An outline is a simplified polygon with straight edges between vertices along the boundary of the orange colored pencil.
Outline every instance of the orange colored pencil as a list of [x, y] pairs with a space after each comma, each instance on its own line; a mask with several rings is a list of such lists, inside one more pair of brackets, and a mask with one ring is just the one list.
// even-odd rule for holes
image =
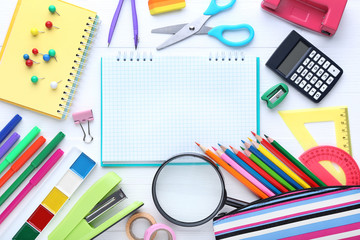
[[42, 136], [40, 136], [24, 153], [20, 156], [16, 162], [14, 162], [10, 169], [0, 178], [0, 187], [1, 187], [10, 179], [12, 175], [20, 169], [36, 152], [45, 142], [47, 140]]
[[222, 167], [234, 177], [247, 187], [253, 192], [261, 198], [264, 199], [269, 197], [264, 193], [252, 183], [235, 170], [230, 166], [223, 160], [210, 150], [207, 148], [206, 148], [198, 143], [196, 143], [202, 151], [214, 161]]

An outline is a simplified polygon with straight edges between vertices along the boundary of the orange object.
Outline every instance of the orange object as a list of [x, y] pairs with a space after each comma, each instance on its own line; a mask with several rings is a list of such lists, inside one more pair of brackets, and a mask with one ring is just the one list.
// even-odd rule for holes
[[264, 193], [252, 183], [235, 170], [230, 166], [223, 160], [210, 150], [201, 145], [197, 143], [196, 143], [204, 153], [208, 156], [214, 161], [222, 167], [234, 177], [247, 187], [253, 192], [261, 198], [264, 199], [269, 197]]
[[185, 0], [149, 0], [148, 3], [149, 8], [151, 15], [155, 15], [158, 14], [172, 11], [179, 10], [185, 7], [186, 5]]
[[11, 167], [0, 179], [0, 187], [1, 187], [10, 179], [12, 175], [16, 172], [30, 159], [45, 142], [47, 140], [42, 136], [40, 136], [23, 154], [19, 157], [17, 161], [15, 161]]

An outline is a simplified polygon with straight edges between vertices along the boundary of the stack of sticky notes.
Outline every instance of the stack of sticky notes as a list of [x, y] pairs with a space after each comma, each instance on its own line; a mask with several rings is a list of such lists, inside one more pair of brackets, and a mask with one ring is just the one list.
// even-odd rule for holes
[[186, 5], [185, 0], [149, 0], [148, 3], [149, 8], [151, 15], [154, 15], [166, 12], [178, 10], [184, 8]]

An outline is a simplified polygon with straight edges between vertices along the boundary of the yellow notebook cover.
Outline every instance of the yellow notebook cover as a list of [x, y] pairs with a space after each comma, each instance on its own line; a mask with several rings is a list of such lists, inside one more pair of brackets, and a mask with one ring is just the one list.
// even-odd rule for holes
[[[58, 0], [18, 0], [0, 55], [0, 99], [4, 101], [60, 119], [65, 119], [68, 113], [81, 73], [92, 38], [98, 22], [98, 18], [95, 12]], [[40, 53], [47, 54], [50, 49], [56, 50], [56, 59], [52, 56], [49, 62], [45, 62], [41, 54], [34, 55], [31, 50], [36, 47]], [[32, 60], [40, 63], [38, 64], [34, 63], [31, 67], [26, 66], [23, 54], [28, 54]], [[59, 28], [46, 29], [45, 21], [50, 21]], [[35, 36], [30, 33], [31, 28], [36, 28], [40, 31], [45, 31]], [[54, 5], [59, 15], [55, 13], [51, 13], [48, 9], [50, 5]], [[40, 79], [34, 84], [31, 80], [31, 76], [37, 76], [45, 79]], [[55, 90], [50, 87], [50, 83], [54, 81], [58, 82], [58, 86]]]

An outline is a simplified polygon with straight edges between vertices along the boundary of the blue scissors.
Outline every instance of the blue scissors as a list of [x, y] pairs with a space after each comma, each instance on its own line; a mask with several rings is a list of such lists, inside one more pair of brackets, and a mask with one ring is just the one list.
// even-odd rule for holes
[[[247, 24], [231, 25], [223, 25], [212, 28], [203, 25], [214, 15], [220, 12], [232, 7], [237, 0], [231, 0], [231, 2], [223, 6], [219, 6], [215, 0], [211, 0], [210, 5], [201, 17], [194, 21], [190, 23], [186, 24], [182, 24], [153, 29], [151, 33], [175, 34], [167, 40], [164, 43], [157, 47], [157, 50], [160, 50], [179, 42], [196, 34], [207, 34], [216, 38], [223, 43], [227, 45], [232, 47], [236, 47], [243, 46], [251, 42], [254, 36], [254, 30], [251, 26]], [[223, 32], [232, 30], [246, 30], [249, 32], [249, 36], [247, 39], [237, 42], [232, 41], [228, 40], [223, 37]]]

